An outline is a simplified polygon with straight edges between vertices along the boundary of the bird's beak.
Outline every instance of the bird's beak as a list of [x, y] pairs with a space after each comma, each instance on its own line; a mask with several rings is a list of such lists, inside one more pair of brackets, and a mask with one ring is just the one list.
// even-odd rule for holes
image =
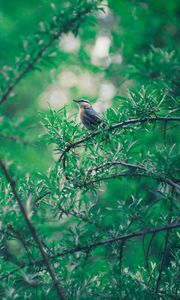
[[74, 102], [79, 103], [79, 100], [73, 99]]

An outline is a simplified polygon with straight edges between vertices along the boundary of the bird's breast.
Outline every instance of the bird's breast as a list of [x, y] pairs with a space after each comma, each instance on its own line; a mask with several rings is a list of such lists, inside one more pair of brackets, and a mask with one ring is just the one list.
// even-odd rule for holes
[[84, 108], [80, 108], [79, 113], [81, 121], [82, 121], [83, 117], [84, 119], [85, 113]]
[[87, 112], [83, 109], [85, 108], [80, 108], [80, 111], [79, 112], [81, 121], [83, 124], [87, 129], [91, 129], [91, 122], [90, 122]]

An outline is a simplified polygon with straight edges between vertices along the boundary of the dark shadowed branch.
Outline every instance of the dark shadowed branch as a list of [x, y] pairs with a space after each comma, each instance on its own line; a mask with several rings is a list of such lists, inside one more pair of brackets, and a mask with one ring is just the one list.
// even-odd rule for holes
[[[161, 260], [159, 268], [159, 273], [156, 282], [153, 295], [153, 300], [155, 300], [157, 299], [157, 295], [159, 291], [159, 287], [161, 282], [162, 276], [163, 271], [166, 260], [168, 249], [168, 244], [170, 236], [170, 232], [171, 231], [167, 230], [164, 242], [164, 248], [162, 254]], [[173, 197], [175, 189], [173, 187], [172, 190], [170, 197], [171, 202], [170, 203], [169, 211], [168, 222], [171, 223], [173, 214]]]
[[0, 159], [0, 166], [12, 190], [12, 192], [19, 206], [21, 212], [29, 229], [34, 240], [38, 247], [41, 254], [43, 258], [43, 261], [52, 279], [53, 284], [55, 289], [57, 293], [58, 298], [63, 300], [64, 299], [65, 299], [64, 295], [60, 287], [59, 288], [59, 283], [53, 270], [50, 264], [49, 258], [48, 257], [43, 247], [42, 243], [37, 234], [35, 229], [30, 220], [28, 216], [24, 206], [22, 202], [16, 189], [16, 185], [12, 178], [11, 177], [6, 167], [2, 161]]
[[162, 273], [166, 257], [167, 252], [167, 248], [169, 237], [169, 232], [170, 234], [169, 230], [167, 230], [164, 244], [164, 248], [161, 261], [160, 265], [159, 272], [155, 287], [153, 296], [153, 300], [156, 300], [157, 298], [158, 291], [162, 275]]
[[149, 273], [149, 262], [150, 248], [151, 250], [152, 243], [156, 235], [156, 233], [153, 233], [148, 244], [147, 249], [145, 256], [146, 263], [146, 267]]

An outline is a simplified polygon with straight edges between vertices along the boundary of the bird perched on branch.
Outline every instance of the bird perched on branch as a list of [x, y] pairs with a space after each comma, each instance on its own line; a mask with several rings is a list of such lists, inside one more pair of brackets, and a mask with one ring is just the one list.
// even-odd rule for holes
[[89, 102], [90, 101], [88, 101], [84, 99], [81, 99], [77, 100], [72, 100], [75, 102], [79, 105], [79, 111], [80, 119], [83, 124], [88, 130], [92, 130], [97, 128], [102, 122], [102, 120], [98, 113], [94, 110]]

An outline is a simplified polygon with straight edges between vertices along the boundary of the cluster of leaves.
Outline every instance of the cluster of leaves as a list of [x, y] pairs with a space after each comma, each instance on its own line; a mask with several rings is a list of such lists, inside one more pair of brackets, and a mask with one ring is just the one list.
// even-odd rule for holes
[[179, 52], [172, 51], [170, 52], [163, 49], [156, 48], [152, 48], [147, 55], [135, 55], [133, 63], [129, 70], [130, 77], [136, 78], [142, 82], [153, 84], [159, 88], [163, 88], [164, 94], [175, 95], [176, 97], [180, 96], [179, 93], [179, 75], [180, 77], [179, 60], [180, 62]]
[[[177, 103], [178, 99], [177, 88], [178, 78], [178, 54], [154, 48], [148, 53], [134, 60], [134, 64], [129, 71], [129, 77], [134, 79], [134, 88], [127, 97], [116, 97], [112, 108], [107, 109], [104, 125], [90, 133], [77, 122], [74, 116], [70, 116], [70, 107], [65, 107], [60, 110], [49, 109], [48, 113], [42, 113], [41, 118], [45, 133], [40, 137], [45, 146], [51, 143], [55, 152], [53, 164], [46, 173], [37, 171], [33, 173], [26, 172], [8, 157], [9, 162], [0, 161], [1, 171], [0, 187], [1, 211], [0, 243], [1, 265], [0, 298], [5, 299], [51, 299], [55, 298], [66, 299], [178, 299], [178, 266], [179, 254], [178, 247], [179, 207], [178, 198], [180, 191], [178, 175], [178, 132], [177, 128], [179, 120]], [[79, 4], [72, 15], [72, 7], [56, 15], [53, 23], [47, 27], [53, 40], [69, 30], [76, 32], [89, 7], [97, 9], [97, 1], [79, 1]], [[50, 44], [47, 38], [47, 44], [39, 43], [22, 69], [18, 69], [18, 74], [5, 88], [2, 99], [6, 99], [17, 83], [41, 58], [47, 48], [48, 53]], [[29, 135], [22, 133], [28, 122], [20, 121], [14, 123], [5, 122], [1, 126], [3, 134], [10, 138], [14, 137], [19, 126], [20, 138], [27, 140]], [[158, 79], [155, 83], [155, 76], [158, 63]], [[169, 69], [173, 76], [168, 76]], [[137, 75], [139, 84], [135, 83]], [[37, 40], [43, 39], [41, 34]], [[72, 25], [72, 19], [76, 21]]]

